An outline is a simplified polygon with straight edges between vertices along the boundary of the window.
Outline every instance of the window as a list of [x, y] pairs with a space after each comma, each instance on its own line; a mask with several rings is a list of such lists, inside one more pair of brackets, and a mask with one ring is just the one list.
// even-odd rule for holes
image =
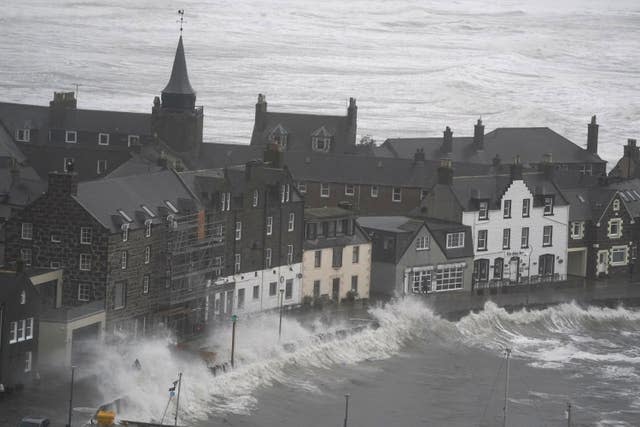
[[417, 251], [430, 249], [430, 240], [429, 236], [421, 236], [416, 239], [416, 249]]
[[592, 174], [592, 165], [590, 164], [585, 164], [581, 166], [580, 174], [581, 173], [582, 175], [591, 176]]
[[52, 243], [59, 243], [61, 242], [61, 238], [59, 234], [57, 233], [53, 233], [50, 235], [50, 239]]
[[503, 241], [502, 245], [503, 249], [509, 249], [510, 247], [510, 232], [511, 230], [507, 228], [508, 229], [503, 229]]
[[148, 216], [152, 218], [155, 218], [157, 215], [146, 206], [145, 205], [141, 205], [141, 207]]
[[259, 299], [260, 293], [260, 287], [259, 285], [255, 285], [254, 287], [253, 285], [253, 299], [255, 300]]
[[538, 264], [538, 274], [541, 276], [553, 276], [554, 272], [555, 262], [555, 254], [544, 254], [539, 257]]
[[271, 268], [272, 262], [272, 249], [270, 248], [266, 248], [265, 251], [265, 268]]
[[30, 140], [30, 129], [19, 129], [17, 130], [16, 131], [16, 140], [19, 142], [29, 142]]
[[353, 275], [352, 277], [351, 275], [351, 291], [352, 291], [357, 294], [358, 290], [358, 277], [357, 275]]
[[152, 231], [152, 221], [148, 219], [145, 222], [145, 237], [151, 237]]
[[30, 248], [24, 248], [20, 249], [21, 258], [25, 266], [30, 267], [32, 264], [32, 252]]
[[287, 279], [285, 285], [285, 299], [287, 299], [287, 300], [292, 298], [293, 284], [293, 280], [291, 279]]
[[18, 342], [17, 341], [17, 329], [18, 325], [16, 324], [19, 323], [14, 321], [9, 323], [9, 342], [10, 344]]
[[68, 143], [76, 143], [77, 141], [77, 135], [76, 131], [66, 131], [65, 134], [65, 142]]
[[121, 254], [121, 269], [126, 269], [127, 267], [127, 251], [122, 251]]
[[521, 248], [528, 248], [529, 246], [529, 227], [523, 227], [521, 231]]
[[64, 173], [69, 172], [69, 169], [70, 165], [72, 167], [74, 163], [75, 163], [74, 158], [69, 157], [65, 157], [63, 160], [63, 171], [66, 172]]
[[355, 192], [353, 184], [346, 184], [345, 187], [345, 195], [349, 196], [353, 196]]
[[91, 288], [91, 284], [81, 283], [78, 286], [78, 301], [88, 301], [90, 300]]
[[287, 248], [287, 264], [291, 265], [293, 262], [294, 250], [293, 245], [288, 245]]
[[270, 282], [269, 285], [269, 296], [276, 296], [277, 292], [277, 282]]
[[268, 216], [266, 220], [266, 235], [270, 236], [271, 234], [272, 236], [273, 226], [273, 216]]
[[312, 148], [314, 151], [318, 151], [327, 152], [330, 150], [331, 141], [331, 137], [313, 137], [312, 140]]
[[24, 240], [32, 240], [33, 238], [33, 224], [31, 223], [22, 223], [21, 234], [21, 238]]
[[503, 203], [503, 214], [504, 218], [511, 218], [511, 207], [512, 203], [511, 200], [504, 200]]
[[431, 270], [421, 270], [413, 272], [412, 285], [412, 293], [428, 293], [431, 289]]
[[343, 249], [342, 247], [334, 247], [333, 250], [332, 263], [332, 267], [336, 268], [337, 267], [341, 267], [342, 265]]
[[503, 277], [504, 263], [504, 259], [502, 258], [496, 258], [494, 261], [494, 279], [502, 279]]
[[552, 245], [552, 239], [553, 227], [551, 226], [544, 226], [543, 231], [543, 246], [547, 247]]
[[229, 192], [222, 192], [221, 195], [221, 200], [220, 198], [221, 203], [220, 208], [221, 206], [221, 211], [229, 211], [230, 209], [231, 193]]
[[320, 250], [316, 250], [314, 253], [314, 267], [316, 268], [320, 268], [321, 266], [322, 251]]
[[620, 207], [620, 201], [619, 199], [615, 199], [613, 202], [613, 210], [615, 211], [619, 211]]
[[122, 229], [122, 242], [127, 242], [128, 240], [129, 228], [129, 224], [122, 224], [121, 231]]
[[319, 298], [320, 296], [320, 286], [321, 284], [320, 280], [314, 280], [313, 285], [313, 298]]
[[446, 248], [448, 249], [463, 248], [465, 244], [464, 239], [465, 233], [463, 232], [458, 232], [454, 233], [447, 233], [446, 238]]
[[328, 198], [330, 195], [330, 188], [328, 183], [321, 183], [320, 186], [320, 197], [324, 198]]
[[124, 308], [126, 299], [126, 286], [125, 282], [116, 282], [114, 287], [113, 300], [113, 307], [115, 310]]
[[352, 258], [352, 262], [353, 264], [357, 264], [359, 261], [359, 246], [353, 246]]
[[139, 136], [137, 135], [128, 135], [127, 141], [128, 147], [131, 147], [133, 145], [138, 145], [139, 143]]
[[393, 187], [392, 192], [392, 201], [395, 202], [401, 202], [401, 189], [397, 187]]
[[423, 190], [420, 190], [420, 200], [424, 200], [427, 196], [429, 191], [425, 189], [421, 189]]
[[32, 368], [32, 353], [31, 351], [27, 351], [26, 353], [25, 351], [25, 365], [24, 372], [30, 372]]
[[33, 337], [33, 332], [34, 318], [30, 317], [32, 318], [27, 318], [25, 322], [25, 330], [26, 340], [32, 339]]
[[25, 291], [22, 291], [20, 295], [20, 304], [22, 305], [26, 304], [26, 295]]
[[613, 218], [608, 221], [608, 234], [607, 234], [609, 238], [614, 239], [620, 238], [622, 236], [623, 220], [620, 218]]
[[295, 223], [295, 214], [292, 212], [290, 212], [288, 218], [288, 232], [290, 232], [294, 231]]
[[372, 185], [371, 187], [370, 194], [372, 198], [376, 198], [378, 197], [379, 189], [377, 185]]
[[571, 238], [575, 240], [580, 239], [584, 237], [583, 232], [584, 234], [584, 222], [578, 221], [573, 221], [575, 222], [571, 222], [570, 226], [571, 234]]
[[234, 271], [236, 274], [240, 272], [241, 268], [241, 254], [235, 254]]
[[150, 275], [144, 275], [143, 278], [142, 289], [142, 293], [144, 294], [148, 294], [149, 292]]
[[486, 230], [478, 230], [478, 233], [477, 248], [479, 251], [483, 250], [487, 250], [487, 243], [488, 231]]
[[80, 271], [90, 271], [91, 269], [91, 255], [89, 254], [80, 254], [79, 267]]
[[109, 143], [110, 135], [107, 133], [99, 133], [98, 136], [98, 144], [101, 145], [109, 145]]
[[97, 168], [96, 170], [97, 174], [102, 174], [106, 172], [107, 170], [107, 160], [98, 160], [97, 163]]
[[252, 205], [253, 207], [257, 207], [259, 202], [259, 192], [256, 188], [253, 192], [253, 196]]
[[480, 220], [484, 220], [488, 219], [488, 202], [486, 201], [481, 201], [479, 204], [479, 212], [478, 217]]
[[241, 240], [242, 230], [242, 222], [240, 221], [236, 221], [235, 228], [235, 240], [237, 241]]
[[282, 184], [281, 187], [281, 203], [285, 203], [290, 201], [290, 184]]
[[222, 256], [216, 256], [214, 259], [214, 273], [217, 277], [221, 276], [223, 271], [224, 265], [224, 257]]
[[553, 215], [553, 197], [551, 196], [545, 196], [544, 199], [544, 215]]
[[245, 289], [243, 288], [239, 289], [238, 288], [237, 297], [237, 305], [238, 309], [240, 309], [244, 308], [245, 296]]
[[530, 199], [523, 199], [522, 212], [522, 217], [529, 217], [530, 215]]
[[92, 242], [92, 228], [90, 227], [81, 227], [80, 234], [80, 242], [81, 244], [90, 245]]
[[626, 265], [628, 262], [628, 250], [627, 246], [615, 246], [611, 248], [610, 255], [611, 261], [610, 265], [615, 266]]
[[304, 194], [305, 193], [307, 192], [307, 187], [305, 182], [299, 182], [298, 184], [298, 188], [299, 192]]
[[464, 265], [457, 264], [455, 265], [446, 265], [442, 266], [436, 270], [436, 278], [435, 291], [443, 291], [461, 289], [463, 285]]
[[151, 255], [151, 248], [150, 246], [146, 246], [144, 252], [144, 264], [149, 264]]

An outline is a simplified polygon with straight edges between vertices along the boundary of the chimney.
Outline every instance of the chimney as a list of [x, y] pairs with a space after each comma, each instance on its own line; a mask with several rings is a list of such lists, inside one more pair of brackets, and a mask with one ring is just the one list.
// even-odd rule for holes
[[356, 104], [356, 99], [352, 97], [349, 100], [349, 105], [347, 110], [348, 130], [348, 139], [349, 137], [348, 144], [350, 146], [355, 146], [356, 142], [357, 126], [357, 112], [358, 108]]
[[543, 159], [542, 168], [545, 178], [550, 179], [552, 179], [554, 174], [555, 166], [553, 163], [552, 157], [552, 153], [546, 153], [543, 155]]
[[522, 180], [523, 178], [523, 168], [521, 163], [520, 162], [520, 156], [516, 156], [514, 159], [513, 163], [511, 166], [511, 180], [513, 181], [518, 180]]
[[264, 152], [264, 162], [268, 164], [273, 168], [283, 168], [283, 155], [281, 147], [277, 144], [270, 143], [266, 145]]
[[437, 171], [438, 177], [438, 184], [445, 185], [452, 185], [453, 181], [453, 174], [452, 163], [451, 159], [444, 158], [440, 160], [440, 164]]
[[71, 170], [67, 172], [59, 172], [55, 171], [49, 172], [48, 179], [48, 187], [47, 194], [54, 197], [64, 197], [72, 195], [77, 195], [77, 189], [78, 183], [77, 174]]
[[453, 134], [449, 126], [447, 126], [443, 134], [443, 142], [441, 148], [441, 152], [444, 153], [451, 153], [452, 151], [453, 138]]
[[74, 92], [54, 92], [54, 97], [49, 106], [49, 127], [54, 128], [64, 128], [65, 120], [67, 113], [71, 111], [76, 111], [77, 103]]
[[634, 139], [628, 139], [627, 144], [624, 148], [624, 157], [625, 157], [636, 160], [640, 157], [638, 148], [636, 144], [636, 140]]
[[599, 126], [596, 122], [596, 117], [597, 116], [593, 115], [590, 122], [588, 126], [587, 145], [587, 151], [593, 154], [597, 154], [598, 144], [598, 132]]
[[158, 165], [164, 169], [167, 169], [168, 163], [168, 162], [165, 151], [163, 150], [161, 150], [157, 161]]
[[10, 188], [16, 187], [15, 186], [19, 183], [20, 177], [20, 169], [17, 161], [15, 158], [11, 158], [10, 161], [10, 179], [11, 177]]
[[260, 166], [261, 162], [258, 160], [251, 160], [245, 163], [245, 178], [248, 182], [253, 177], [253, 173], [255, 168], [259, 166]]
[[256, 129], [260, 132], [264, 131], [266, 126], [266, 119], [267, 107], [266, 96], [263, 94], [259, 94], [257, 102], [255, 106], [255, 121], [254, 125]]
[[477, 123], [474, 127], [474, 132], [473, 145], [476, 151], [478, 151], [483, 150], [484, 146], [484, 126], [481, 119], [478, 119]]
[[414, 154], [414, 164], [420, 162], [424, 163], [425, 162], [425, 158], [424, 149], [422, 148], [418, 148]]

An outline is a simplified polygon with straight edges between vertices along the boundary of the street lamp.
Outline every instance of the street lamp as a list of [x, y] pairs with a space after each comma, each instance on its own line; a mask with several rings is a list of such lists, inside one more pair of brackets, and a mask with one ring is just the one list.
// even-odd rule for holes
[[69, 402], [68, 417], [68, 422], [67, 427], [71, 427], [72, 418], [73, 404], [73, 398], [74, 378], [75, 366], [71, 366], [71, 373], [70, 394]]
[[283, 309], [284, 293], [284, 289], [280, 289], [280, 304], [279, 323], [279, 342], [281, 338], [282, 328], [282, 323]]
[[231, 367], [233, 368], [234, 367], [234, 363], [235, 343], [236, 323], [238, 318], [235, 314], [231, 316], [232, 324], [232, 334], [231, 355]]

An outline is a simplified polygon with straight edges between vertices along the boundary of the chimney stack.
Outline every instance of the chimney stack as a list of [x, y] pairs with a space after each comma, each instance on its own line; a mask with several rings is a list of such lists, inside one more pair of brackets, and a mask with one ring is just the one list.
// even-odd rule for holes
[[277, 144], [270, 143], [266, 145], [264, 152], [264, 162], [270, 165], [270, 167], [279, 169], [283, 167], [283, 155], [281, 147]]
[[624, 148], [624, 157], [630, 158], [631, 159], [638, 160], [639, 156], [639, 150], [637, 146], [636, 139], [628, 139], [627, 144]]
[[596, 122], [596, 115], [593, 115], [590, 122], [588, 126], [587, 145], [587, 151], [593, 154], [597, 154], [598, 148], [598, 132], [599, 126]]
[[552, 153], [545, 153], [543, 156], [543, 162], [542, 167], [544, 175], [547, 179], [552, 179], [554, 174], [555, 166], [553, 163], [552, 157]]
[[266, 126], [266, 119], [267, 107], [266, 96], [263, 94], [259, 94], [257, 102], [255, 106], [255, 121], [254, 125], [256, 129], [260, 132], [264, 131]]
[[59, 172], [55, 171], [49, 172], [48, 179], [48, 187], [47, 194], [56, 197], [64, 197], [72, 195], [77, 195], [78, 180], [77, 175], [72, 169], [67, 172]]
[[478, 119], [477, 123], [474, 127], [474, 134], [473, 145], [476, 151], [478, 151], [483, 150], [484, 146], [484, 126], [481, 119]]
[[77, 103], [74, 92], [54, 92], [54, 97], [49, 106], [49, 128], [64, 128], [65, 121], [68, 112], [75, 111], [77, 107]]
[[518, 180], [522, 180], [523, 178], [523, 167], [521, 163], [520, 162], [520, 156], [516, 156], [514, 159], [513, 163], [511, 166], [511, 180], [513, 181]]
[[425, 158], [424, 149], [422, 148], [418, 148], [414, 154], [414, 163], [418, 163], [420, 162], [424, 163], [425, 162]]
[[437, 170], [438, 178], [438, 184], [445, 185], [452, 185], [453, 181], [453, 174], [452, 163], [451, 159], [444, 158], [440, 160], [440, 165]]
[[358, 108], [356, 104], [356, 99], [352, 97], [349, 100], [349, 105], [347, 111], [348, 126], [348, 130], [349, 134], [348, 133], [349, 140], [348, 142], [350, 146], [355, 146], [356, 142], [357, 126], [357, 112]]
[[442, 153], [452, 153], [453, 137], [453, 133], [451, 130], [449, 126], [448, 125], [443, 133], [443, 142], [441, 148]]

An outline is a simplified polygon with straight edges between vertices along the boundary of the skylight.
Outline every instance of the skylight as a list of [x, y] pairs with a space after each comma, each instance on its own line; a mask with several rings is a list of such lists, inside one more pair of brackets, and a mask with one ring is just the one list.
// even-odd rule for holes
[[117, 210], [118, 213], [128, 222], [133, 222], [133, 220], [122, 210]]
[[636, 191], [638, 190], [631, 190], [634, 195], [640, 200], [640, 194]]
[[623, 200], [625, 201], [629, 201], [629, 199], [627, 195], [626, 195], [624, 191], [620, 191], [620, 194]]
[[584, 197], [580, 194], [578, 194], [577, 197], [581, 203], [585, 203], [585, 201]]
[[178, 209], [169, 201], [167, 201], [169, 200], [165, 201], [166, 206], [174, 213], [178, 213]]
[[146, 214], [152, 218], [155, 218], [156, 216], [156, 214], [149, 209], [149, 208], [144, 205], [141, 205], [142, 209], [144, 210]]
[[632, 201], [636, 201], [636, 197], [630, 192], [632, 191], [626, 190], [625, 191], [628, 196]]

